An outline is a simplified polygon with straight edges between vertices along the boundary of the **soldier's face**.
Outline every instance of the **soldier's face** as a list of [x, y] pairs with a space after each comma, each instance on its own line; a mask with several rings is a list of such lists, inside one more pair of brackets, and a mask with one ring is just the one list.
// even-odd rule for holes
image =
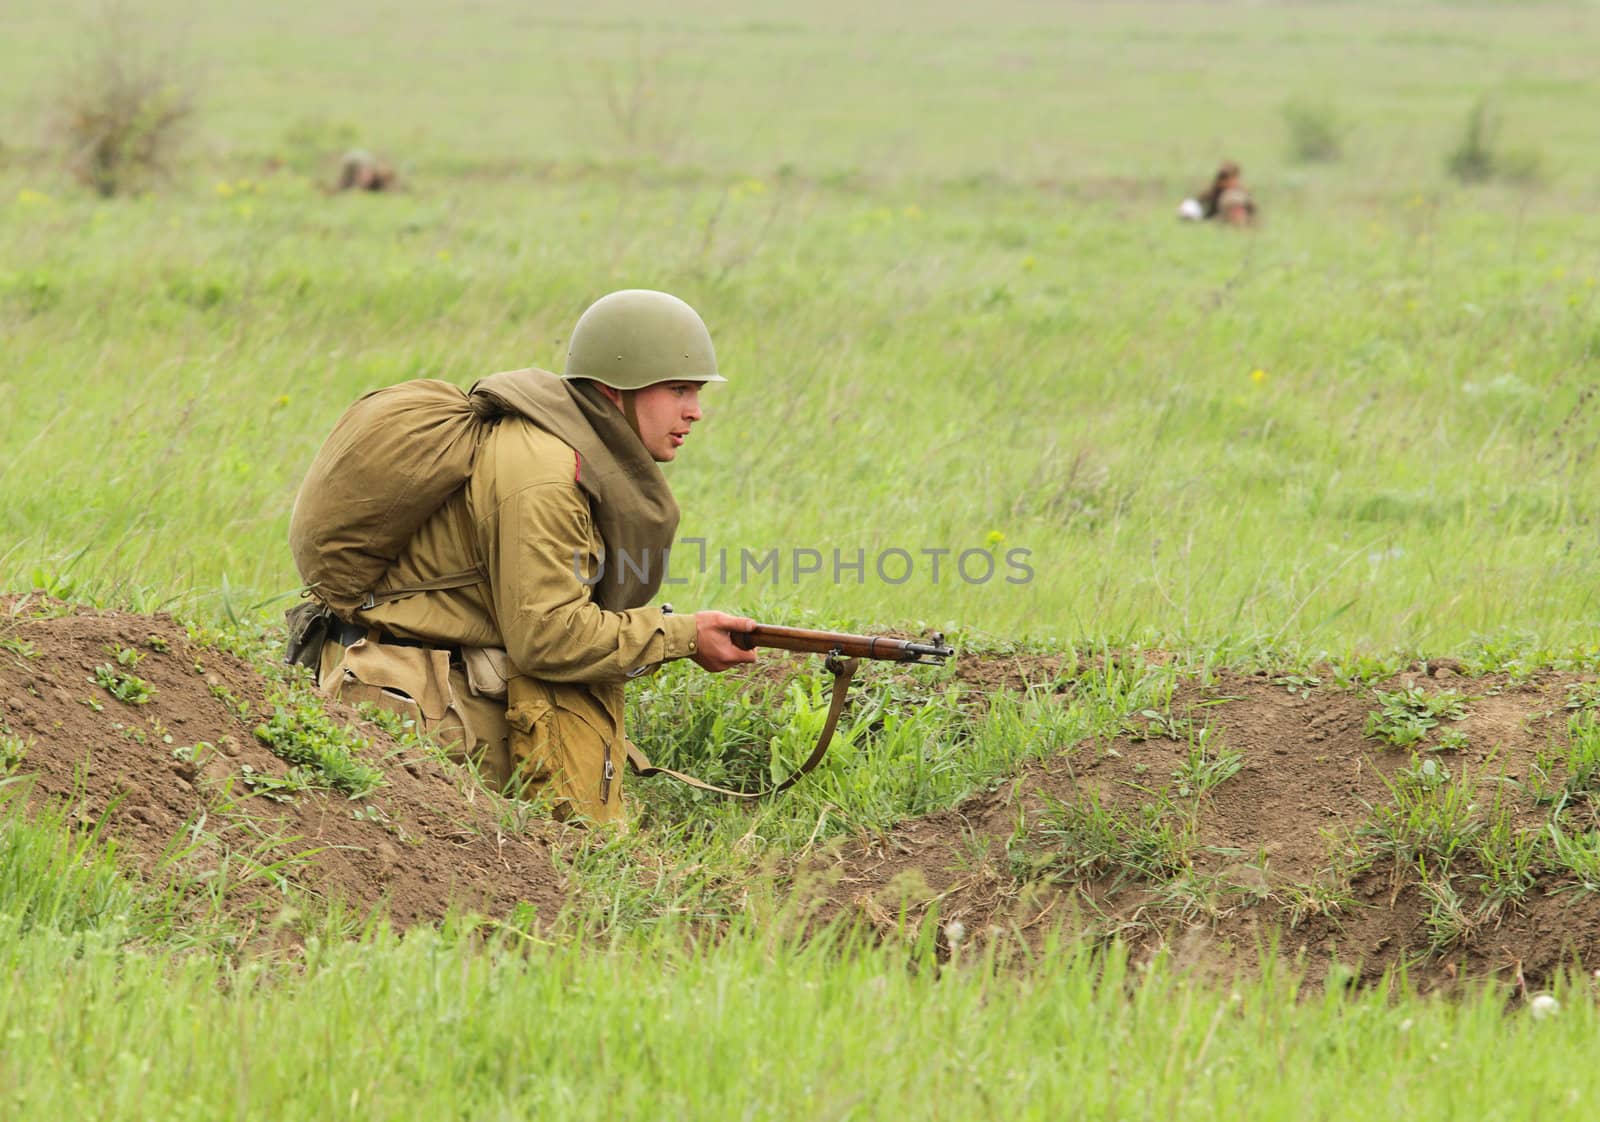
[[665, 382], [649, 386], [636, 392], [634, 400], [640, 439], [656, 462], [671, 462], [688, 436], [691, 426], [702, 418], [699, 400], [700, 382]]

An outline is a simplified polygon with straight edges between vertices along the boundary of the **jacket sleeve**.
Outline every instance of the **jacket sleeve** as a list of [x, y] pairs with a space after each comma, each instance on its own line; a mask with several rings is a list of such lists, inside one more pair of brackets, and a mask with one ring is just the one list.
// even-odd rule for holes
[[588, 502], [573, 483], [536, 482], [513, 492], [478, 520], [479, 545], [487, 567], [493, 608], [510, 659], [527, 676], [560, 682], [615, 682], [643, 673], [662, 662], [696, 653], [694, 616], [669, 614], [655, 606], [620, 612], [605, 611], [594, 602], [586, 578], [595, 572], [594, 536]]

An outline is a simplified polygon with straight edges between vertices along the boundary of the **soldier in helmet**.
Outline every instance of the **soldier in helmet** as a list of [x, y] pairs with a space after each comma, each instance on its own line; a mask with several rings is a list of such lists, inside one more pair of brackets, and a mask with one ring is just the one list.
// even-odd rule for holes
[[366, 151], [357, 149], [349, 151], [342, 157], [337, 191], [359, 190], [377, 192], [389, 190], [396, 185], [396, 173], [392, 166]]
[[[467, 484], [423, 524], [389, 568], [366, 609], [323, 647], [320, 680], [329, 694], [386, 702], [386, 692], [358, 672], [378, 654], [398, 657], [406, 646], [424, 646], [432, 658], [450, 660], [447, 685], [437, 683], [456, 727], [431, 726], [436, 736], [459, 744], [491, 781], [517, 794], [548, 797], [558, 817], [613, 823], [623, 818], [624, 682], [669, 660], [688, 657], [714, 673], [755, 658], [731, 640], [754, 622], [713, 610], [681, 616], [647, 604], [659, 587], [679, 513], [659, 464], [674, 461], [701, 416], [700, 393], [708, 383], [722, 382], [708, 330], [691, 306], [664, 292], [625, 289], [590, 305], [573, 330], [562, 375], [524, 369], [483, 379], [472, 394], [510, 403], [483, 435]], [[451, 580], [475, 569], [481, 579]]]

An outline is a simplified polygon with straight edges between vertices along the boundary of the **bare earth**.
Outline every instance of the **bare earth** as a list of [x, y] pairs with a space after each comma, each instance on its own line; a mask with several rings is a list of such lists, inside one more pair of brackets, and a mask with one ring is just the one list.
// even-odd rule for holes
[[[183, 627], [167, 617], [85, 612], [33, 619], [26, 610], [0, 634], [31, 649], [33, 658], [0, 649], [0, 729], [33, 743], [17, 773], [33, 777], [32, 799], [66, 800], [85, 828], [106, 818], [106, 832], [142, 871], [154, 872], [177, 836], [199, 830], [200, 849], [190, 861], [218, 861], [256, 853], [264, 866], [294, 855], [281, 874], [326, 901], [340, 900], [361, 914], [385, 903], [397, 924], [441, 919], [452, 903], [499, 915], [525, 901], [552, 918], [564, 901], [563, 877], [548, 845], [534, 833], [502, 831], [497, 825], [497, 800], [461, 782], [461, 775], [415, 748], [405, 748], [343, 706], [330, 706], [333, 715], [356, 724], [370, 744], [368, 759], [382, 767], [386, 782], [367, 799], [355, 802], [336, 792], [300, 792], [275, 798], [266, 777], [282, 778], [291, 768], [259, 742], [252, 731], [271, 714], [265, 700], [272, 684], [231, 654], [191, 645]], [[93, 680], [96, 666], [114, 663], [119, 648], [143, 654], [133, 671], [155, 689], [145, 704], [120, 703]], [[258, 874], [245, 882], [263, 896], [274, 891], [273, 876]], [[215, 747], [183, 759], [197, 743]]]
[[[1210, 685], [1184, 685], [1171, 705], [1172, 726], [1136, 717], [1116, 738], [1073, 746], [949, 810], [903, 823], [883, 836], [837, 840], [801, 861], [794, 880], [822, 917], [853, 916], [885, 932], [933, 907], [959, 943], [998, 936], [1038, 944], [1048, 931], [1097, 940], [1119, 935], [1145, 955], [1160, 949], [1210, 969], [1250, 968], [1271, 952], [1320, 975], [1337, 959], [1370, 981], [1399, 964], [1423, 987], [1491, 974], [1533, 986], [1566, 966], [1600, 964], [1600, 896], [1545, 868], [1521, 898], [1484, 912], [1471, 857], [1459, 858], [1450, 873], [1470, 920], [1443, 937], [1416, 868], [1384, 856], [1356, 861], [1374, 808], [1392, 803], [1391, 781], [1412, 755], [1362, 735], [1373, 701], [1368, 691], [1290, 688], [1270, 674], [1221, 673]], [[191, 644], [183, 627], [167, 617], [72, 610], [45, 600], [10, 599], [0, 628], [0, 735], [30, 742], [16, 775], [32, 778], [29, 799], [65, 802], [85, 829], [104, 819], [106, 834], [138, 869], [158, 874], [180, 838], [188, 868], [229, 861], [236, 879], [252, 854], [263, 864], [299, 854], [275, 871], [248, 878], [240, 898], [271, 904], [284, 881], [363, 912], [385, 905], [397, 925], [435, 921], [456, 905], [499, 916], [527, 904], [548, 922], [569, 898], [556, 836], [540, 825], [505, 828], [507, 805], [416, 747], [405, 747], [340, 705], [329, 712], [357, 726], [386, 782], [364, 801], [325, 792], [275, 793], [270, 782], [290, 768], [255, 738], [274, 685], [231, 654]], [[1450, 663], [1416, 667], [1388, 685], [1460, 690], [1468, 699], [1466, 718], [1446, 725], [1466, 735], [1466, 749], [1431, 754], [1481, 800], [1503, 798], [1514, 826], [1535, 829], [1551, 814], [1522, 786], [1538, 752], [1565, 738], [1567, 688], [1586, 676], [1543, 671], [1527, 681], [1463, 677]], [[1239, 754], [1239, 769], [1196, 802], [1197, 837], [1188, 866], [1160, 879], [1101, 869], [1080, 877], [1054, 859], [1061, 847], [1048, 828], [1058, 808], [1097, 795], [1104, 806], [1134, 811], [1173, 779], [1202, 723], [1213, 743]], [[1066, 699], [1074, 688], [1058, 658], [1031, 656], [958, 668], [975, 697], [1044, 681]], [[130, 648], [143, 655], [133, 670], [155, 690], [146, 704], [121, 703], [94, 681], [95, 669]]]
[[[1105, 742], [1079, 744], [951, 810], [904, 823], [881, 838], [837, 845], [807, 866], [825, 918], [851, 911], [887, 930], [931, 906], [970, 943], [1000, 934], [1038, 945], [1048, 929], [1094, 939], [1118, 936], [1149, 955], [1159, 948], [1181, 960], [1224, 972], [1256, 965], [1272, 952], [1320, 978], [1336, 960], [1368, 984], [1398, 966], [1422, 989], [1489, 974], [1522, 986], [1535, 986], [1563, 968], [1600, 965], [1600, 896], [1552, 872], [1541, 872], [1522, 900], [1471, 918], [1457, 939], [1434, 937], [1417, 869], [1382, 856], [1365, 865], [1349, 859], [1374, 808], [1393, 800], [1384, 780], [1412, 763], [1411, 754], [1363, 735], [1371, 694], [1323, 688], [1297, 693], [1268, 673], [1223, 674], [1211, 686], [1181, 688], [1170, 712], [1210, 726], [1216, 742], [1243, 755], [1239, 771], [1200, 800], [1194, 864], [1179, 878], [1190, 890], [1120, 872], [1079, 879], [1047, 871], [1052, 840], [1043, 832], [1054, 804], [1081, 803], [1091, 791], [1112, 807], [1136, 809], [1182, 765], [1191, 745], [1152, 726]], [[1405, 673], [1385, 687], [1454, 688], [1471, 697], [1466, 718], [1444, 725], [1467, 734], [1468, 749], [1432, 756], [1459, 779], [1468, 775], [1480, 802], [1503, 796], [1517, 828], [1538, 828], [1550, 815], [1519, 785], [1539, 749], [1566, 742], [1567, 686], [1594, 677], [1543, 671], [1526, 682], [1460, 677], [1449, 661]], [[1061, 663], [1052, 657], [981, 672], [1035, 682], [1052, 682]], [[1476, 913], [1478, 865], [1459, 857], [1452, 876], [1465, 911]], [[1346, 899], [1323, 915], [1306, 901], [1331, 898], [1330, 887]]]

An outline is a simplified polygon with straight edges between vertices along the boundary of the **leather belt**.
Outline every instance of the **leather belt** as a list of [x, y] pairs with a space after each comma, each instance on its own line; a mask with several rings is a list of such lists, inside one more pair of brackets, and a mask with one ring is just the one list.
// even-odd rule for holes
[[331, 636], [347, 647], [362, 640], [375, 637], [378, 642], [387, 645], [433, 649], [441, 649], [450, 651], [453, 659], [459, 656], [459, 647], [420, 640], [409, 639], [394, 636], [374, 627], [340, 621], [337, 621]]

